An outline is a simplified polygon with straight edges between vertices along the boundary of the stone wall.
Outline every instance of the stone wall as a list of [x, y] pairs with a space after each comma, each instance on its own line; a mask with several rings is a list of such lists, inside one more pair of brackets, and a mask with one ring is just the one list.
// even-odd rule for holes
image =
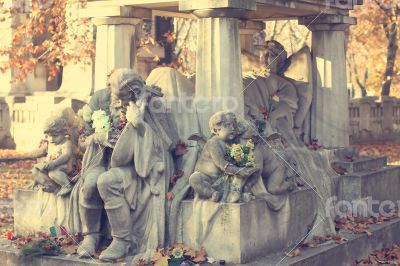
[[400, 99], [393, 97], [384, 97], [380, 98], [371, 96], [352, 100], [351, 100], [349, 105], [350, 127], [350, 142], [355, 144], [358, 143], [371, 143], [394, 142], [400, 142]]

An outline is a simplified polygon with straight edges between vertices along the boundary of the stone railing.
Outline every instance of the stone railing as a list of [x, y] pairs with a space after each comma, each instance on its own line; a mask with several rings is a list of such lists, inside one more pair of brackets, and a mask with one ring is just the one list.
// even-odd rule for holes
[[379, 100], [378, 97], [367, 97], [351, 100], [349, 105], [350, 127], [350, 140], [352, 143], [375, 142], [395, 142], [400, 141], [400, 99], [386, 96]]
[[84, 103], [82, 101], [69, 98], [57, 97], [52, 93], [47, 92], [40, 95], [20, 97], [8, 97], [7, 103], [9, 107], [11, 122], [9, 128], [12, 137], [16, 143], [17, 149], [25, 151], [35, 149], [39, 144], [40, 140], [44, 137], [43, 130], [43, 125], [46, 119], [49, 117], [60, 108], [65, 107], [71, 107], [75, 112], [82, 107]]

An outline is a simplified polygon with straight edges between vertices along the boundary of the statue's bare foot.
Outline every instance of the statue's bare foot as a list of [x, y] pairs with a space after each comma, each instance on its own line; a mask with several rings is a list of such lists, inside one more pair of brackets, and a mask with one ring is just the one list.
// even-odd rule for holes
[[121, 258], [125, 257], [128, 253], [130, 248], [130, 242], [122, 239], [114, 238], [112, 242], [109, 247], [100, 254], [99, 258], [101, 261], [105, 261], [110, 262], [115, 260]]
[[232, 191], [230, 192], [229, 193], [227, 199], [227, 203], [237, 203], [239, 200], [241, 196], [240, 192], [238, 191]]
[[68, 195], [71, 191], [73, 187], [74, 186], [70, 183], [68, 184], [67, 184], [61, 187], [62, 188], [58, 191], [57, 196], [64, 196]]
[[100, 236], [99, 234], [88, 234], [90, 235], [86, 235], [83, 240], [80, 244], [77, 250], [77, 253], [80, 258], [92, 258], [95, 252], [99, 242]]
[[221, 198], [221, 196], [222, 196], [220, 192], [216, 191], [215, 190], [212, 194], [211, 198], [209, 199], [214, 202], [219, 202]]

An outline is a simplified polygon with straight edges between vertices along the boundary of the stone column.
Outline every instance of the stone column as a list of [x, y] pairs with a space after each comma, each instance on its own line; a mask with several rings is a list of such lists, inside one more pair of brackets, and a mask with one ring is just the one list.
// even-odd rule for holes
[[394, 129], [395, 118], [394, 117], [394, 108], [396, 101], [396, 97], [388, 96], [382, 96], [382, 107], [383, 111], [382, 122], [382, 130], [385, 132], [392, 132]]
[[355, 24], [355, 18], [344, 16], [324, 15], [317, 18], [313, 17], [307, 17], [299, 18], [299, 24], [306, 25], [312, 32], [313, 81], [314, 89], [312, 108], [311, 133], [313, 139], [318, 139], [319, 143], [325, 147], [343, 147], [349, 145], [349, 122], [347, 85], [346, 66], [345, 31], [350, 24]]
[[207, 1], [189, 0], [180, 2], [180, 10], [192, 11], [198, 18], [198, 25], [196, 63], [196, 85], [195, 100], [201, 127], [204, 135], [209, 135], [208, 120], [211, 115], [217, 111], [223, 110], [235, 112], [241, 119], [244, 115], [244, 104], [241, 59], [240, 37], [239, 28], [239, 18], [243, 17], [248, 10], [255, 10], [255, 1]]
[[371, 107], [376, 104], [375, 103], [375, 102], [378, 98], [379, 97], [369, 96], [368, 97], [364, 97], [358, 100], [359, 101], [360, 111], [360, 115], [359, 119], [360, 123], [359, 128], [360, 132], [364, 130], [370, 131], [372, 129], [371, 124]]
[[135, 27], [140, 21], [141, 19], [125, 17], [102, 17], [98, 18], [93, 18], [92, 21], [97, 27], [96, 40], [95, 76], [95, 91], [106, 87], [107, 75], [111, 70], [118, 68], [132, 68], [135, 62]]

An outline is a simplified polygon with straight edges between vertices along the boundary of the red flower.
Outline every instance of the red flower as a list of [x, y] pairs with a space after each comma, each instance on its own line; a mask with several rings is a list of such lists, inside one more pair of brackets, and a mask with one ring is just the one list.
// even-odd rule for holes
[[269, 113], [263, 106], [259, 106], [259, 110], [262, 115], [263, 115], [265, 121], [266, 119], [267, 121], [269, 114]]
[[178, 156], [184, 155], [187, 151], [187, 147], [188, 147], [186, 143], [180, 140], [179, 140], [176, 145], [175, 150], [175, 155]]

